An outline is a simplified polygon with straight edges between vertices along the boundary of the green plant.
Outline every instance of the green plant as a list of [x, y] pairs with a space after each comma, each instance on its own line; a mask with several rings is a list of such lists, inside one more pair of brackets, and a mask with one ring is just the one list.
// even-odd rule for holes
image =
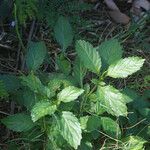
[[[83, 21], [83, 17], [81, 20], [81, 15], [80, 17], [79, 12], [83, 11], [88, 10], [91, 8], [91, 4], [81, 3], [77, 0], [70, 1], [66, 0], [27, 0], [29, 1], [23, 0], [15, 0], [14, 3], [17, 13], [16, 11], [18, 22], [22, 25], [26, 25], [26, 21], [30, 18], [31, 19], [35, 18], [42, 22], [46, 22], [48, 26], [53, 27], [54, 27], [55, 23], [59, 17], [61, 15], [65, 16], [69, 16], [72, 22], [79, 25], [84, 25], [85, 21]], [[4, 0], [4, 1], [2, 4], [2, 13], [5, 12], [9, 11], [9, 7], [12, 7], [13, 2], [12, 0], [10, 5], [7, 4], [9, 3], [8, 0]]]
[[[108, 82], [107, 78], [125, 78], [139, 70], [142, 66], [144, 62], [144, 59], [137, 57], [132, 57], [122, 58], [122, 48], [118, 41], [114, 39], [112, 39], [95, 48], [89, 43], [82, 40], [77, 41], [75, 47], [77, 54], [75, 61], [71, 65], [63, 52], [56, 62], [58, 65], [58, 71], [51, 73], [39, 73], [39, 70], [47, 54], [44, 42], [32, 42], [29, 46], [26, 58], [26, 62], [28, 71], [28, 75], [22, 75], [17, 77], [13, 76], [3, 75], [1, 77], [1, 81], [5, 86], [8, 92], [16, 102], [26, 108], [23, 112], [12, 115], [2, 119], [1, 122], [10, 129], [17, 132], [22, 132], [19, 139], [21, 145], [22, 139], [25, 147], [30, 147], [30, 149], [50, 149], [54, 150], [59, 149], [77, 149], [81, 150], [88, 149], [110, 149], [135, 150], [142, 150], [147, 139], [139, 133], [135, 132], [135, 128], [140, 127], [142, 133], [145, 124], [147, 130], [145, 135], [148, 135], [150, 126], [148, 124], [149, 114], [150, 110], [145, 100], [147, 97], [141, 97], [141, 102], [137, 93], [129, 89], [121, 90], [116, 88]], [[142, 120], [142, 124], [138, 124], [139, 118]], [[66, 41], [62, 40], [62, 45], [66, 44]], [[65, 65], [65, 70], [60, 67]], [[136, 122], [139, 126], [135, 126]], [[14, 143], [11, 140], [10, 143]], [[101, 146], [100, 143], [104, 143]]]
[[4, 98], [8, 96], [8, 94], [6, 90], [3, 82], [1, 80], [0, 82], [0, 98]]
[[[80, 12], [83, 11], [91, 9], [91, 4], [81, 3], [77, 0], [67, 1], [69, 0], [43, 0], [41, 1], [40, 1], [38, 6], [39, 14], [38, 12], [37, 17], [39, 20], [46, 21], [46, 22], [50, 27], [54, 27], [55, 23], [59, 17], [60, 16], [65, 16], [69, 17], [70, 20], [73, 24], [78, 25], [84, 26], [86, 21], [80, 16]], [[75, 27], [76, 29], [76, 26]]]
[[29, 1], [23, 0], [15, 0], [15, 9], [17, 9], [13, 11], [17, 11], [15, 13], [17, 14], [18, 20], [19, 23], [25, 25], [27, 19], [30, 18], [30, 19], [35, 18], [36, 14], [37, 12], [38, 14], [37, 6], [37, 2], [39, 1], [35, 0], [27, 0]]

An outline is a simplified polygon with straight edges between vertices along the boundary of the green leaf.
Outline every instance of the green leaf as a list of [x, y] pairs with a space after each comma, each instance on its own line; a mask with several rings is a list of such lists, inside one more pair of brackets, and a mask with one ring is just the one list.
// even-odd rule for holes
[[82, 130], [86, 130], [87, 128], [87, 123], [90, 116], [82, 116], [84, 117], [80, 117], [80, 125]]
[[27, 76], [24, 76], [20, 77], [22, 81], [22, 84], [27, 87], [32, 91], [36, 93], [38, 93], [40, 90], [41, 88], [42, 90], [43, 86], [39, 78], [37, 77], [32, 73]]
[[143, 108], [139, 109], [140, 114], [149, 121], [150, 121], [150, 108]]
[[19, 90], [15, 93], [16, 94], [11, 95], [12, 99], [16, 101], [14, 102], [18, 102], [16, 103], [22, 106], [24, 106], [28, 109], [26, 110], [31, 110], [32, 108], [35, 104], [37, 102], [41, 99], [39, 98], [41, 97], [37, 96], [38, 95], [27, 88], [23, 88]]
[[146, 89], [148, 90], [145, 90], [142, 96], [143, 99], [146, 100], [150, 98], [150, 89]]
[[83, 79], [86, 74], [86, 70], [83, 65], [79, 58], [77, 57], [75, 60], [73, 70], [73, 75], [76, 80], [81, 87], [83, 86]]
[[23, 89], [25, 90], [21, 92], [23, 93], [21, 93], [23, 97], [22, 100], [22, 104], [29, 110], [31, 110], [33, 106], [34, 106], [37, 101], [38, 103], [38, 99], [35, 93], [29, 90], [25, 89]]
[[72, 111], [70, 110], [75, 109], [75, 102], [73, 101], [66, 103], [59, 103], [61, 104], [57, 103], [59, 104], [58, 110], [61, 111]]
[[45, 150], [60, 150], [62, 149], [58, 147], [56, 142], [52, 139], [45, 141], [47, 142], [45, 148], [46, 146]]
[[127, 116], [127, 107], [125, 103], [125, 99], [123, 94], [121, 93], [120, 92], [120, 91], [109, 85], [107, 86], [99, 86], [97, 91], [97, 95], [102, 104], [102, 105], [107, 112], [115, 116]]
[[47, 76], [48, 86], [50, 89], [55, 91], [59, 89], [61, 86], [66, 87], [73, 85], [75, 85], [75, 81], [74, 81], [72, 76], [67, 76], [61, 73], [50, 73], [48, 77]]
[[17, 113], [19, 114], [15, 114], [7, 117], [1, 120], [2, 123], [8, 127], [6, 128], [8, 128], [14, 131], [18, 132], [27, 131], [34, 127], [34, 123], [32, 121], [30, 116], [22, 113]]
[[43, 62], [45, 58], [47, 51], [47, 50], [46, 46], [44, 42], [31, 42], [28, 48], [27, 54], [26, 57], [26, 61], [27, 67], [29, 70], [33, 70], [34, 71], [38, 69]]
[[57, 107], [56, 105], [52, 105], [50, 102], [42, 101], [37, 103], [33, 106], [33, 107], [31, 111], [31, 115], [33, 122], [34, 122], [41, 118], [42, 117], [46, 116], [47, 115], [51, 115], [56, 111]]
[[92, 113], [96, 113], [94, 114], [100, 115], [104, 113], [105, 112], [106, 112], [105, 108], [104, 108], [102, 103], [101, 103], [99, 99], [98, 98], [97, 102], [90, 102], [90, 110], [89, 110], [86, 112], [90, 111]]
[[5, 75], [0, 75], [0, 79], [4, 84], [4, 86], [7, 92], [15, 92], [15, 90], [19, 89], [21, 85], [19, 80], [17, 76], [11, 75], [7, 75], [9, 74]]
[[94, 47], [89, 43], [82, 40], [78, 40], [80, 41], [77, 41], [76, 46], [76, 50], [79, 58], [86, 68], [95, 73], [98, 74], [100, 73], [101, 63], [101, 59], [98, 53]]
[[90, 132], [98, 129], [98, 127], [99, 129], [101, 125], [101, 121], [99, 117], [100, 116], [93, 116], [95, 115], [91, 116], [88, 118], [87, 127], [87, 131], [91, 131]]
[[56, 119], [51, 120], [51, 126], [48, 126], [47, 129], [47, 135], [50, 141], [49, 142], [51, 143], [49, 143], [51, 147], [50, 146], [50, 150], [52, 149], [53, 150], [61, 150], [61, 148], [66, 146], [66, 143], [68, 147], [68, 144], [65, 139], [64, 139], [60, 133], [58, 124], [57, 123], [57, 119], [58, 119], [56, 115], [55, 118]]
[[139, 96], [136, 100], [134, 100], [132, 105], [133, 107], [134, 108], [139, 111], [143, 108], [148, 107], [150, 107], [150, 104], [148, 100], [142, 99], [144, 98]]
[[24, 76], [20, 77], [22, 80], [22, 84], [26, 87], [27, 87], [32, 91], [35, 93], [37, 93], [43, 96], [42, 99], [44, 99], [48, 97], [48, 98], [52, 98], [50, 97], [54, 96], [53, 93], [53, 91], [50, 91], [52, 90], [42, 84], [39, 78], [37, 77], [32, 73], [27, 76]]
[[[70, 1], [66, 4], [68, 4], [68, 8], [67, 6], [68, 11], [72, 13], [73, 12], [78, 12], [91, 10], [93, 5], [88, 3], [78, 3], [78, 1]], [[78, 16], [76, 15], [72, 17], [77, 17], [78, 19]], [[80, 21], [81, 23], [81, 20], [77, 20]]]
[[150, 137], [150, 126], [148, 126], [147, 129], [147, 133]]
[[25, 132], [23, 132], [18, 136], [21, 137], [23, 139], [28, 139], [26, 140], [34, 142], [40, 140], [40, 138], [44, 135], [44, 131], [39, 128], [39, 126], [35, 126], [34, 129], [31, 129]]
[[73, 38], [73, 32], [70, 24], [67, 18], [66, 18], [62, 16], [60, 17], [59, 17], [57, 22], [54, 28], [54, 34], [57, 41], [60, 45], [64, 51], [69, 47], [67, 46], [70, 46], [72, 42]]
[[46, 78], [48, 85], [49, 92], [50, 94], [49, 96], [50, 98], [56, 95], [56, 92], [61, 90], [63, 86], [64, 88], [70, 86], [75, 85], [73, 78], [74, 77], [68, 76], [63, 75], [65, 74], [57, 73], [53, 73], [48, 76]]
[[122, 93], [125, 94], [126, 99], [125, 97], [126, 100], [126, 103], [129, 103], [137, 99], [139, 96], [136, 92], [136, 91], [133, 90], [129, 88], [124, 88], [126, 89], [123, 89]]
[[60, 54], [62, 55], [60, 55], [56, 58], [56, 62], [60, 71], [63, 73], [67, 75], [69, 75], [71, 71], [71, 63], [66, 59], [64, 55]]
[[106, 41], [102, 43], [101, 44], [98, 48], [99, 49], [97, 49], [102, 59], [102, 64], [107, 66], [110, 65], [116, 61], [120, 59], [121, 59], [123, 51], [122, 52], [122, 47], [119, 42], [119, 41], [115, 39], [111, 39], [111, 40]]
[[123, 149], [128, 150], [144, 150], [144, 143], [145, 145], [146, 141], [140, 137], [136, 136], [130, 136], [122, 141], [124, 141], [123, 145], [124, 143], [124, 145]]
[[109, 66], [108, 70], [107, 75], [108, 76], [115, 78], [125, 78], [134, 73], [138, 71], [143, 66], [145, 59], [144, 59], [137, 57], [129, 57], [127, 58], [121, 59], [115, 63]]
[[70, 112], [63, 111], [62, 114], [61, 119], [59, 121], [60, 132], [64, 139], [75, 149], [77, 149], [77, 148], [80, 144], [82, 136], [81, 133], [81, 129], [80, 124], [77, 118]]
[[0, 82], [0, 98], [4, 98], [8, 97], [8, 94], [5, 87], [3, 82], [1, 80]]
[[87, 141], [82, 141], [80, 147], [79, 146], [78, 150], [93, 150], [93, 147], [91, 143]]
[[59, 93], [58, 92], [58, 96], [57, 96], [59, 101], [66, 102], [64, 103], [68, 102], [73, 101], [79, 97], [84, 91], [83, 89], [80, 89], [73, 86], [68, 86], [70, 87], [67, 87], [64, 89]]
[[118, 138], [117, 139], [121, 137], [121, 131], [119, 126], [116, 121], [115, 121], [108, 117], [101, 117], [101, 124], [104, 132], [110, 136], [114, 138]]
[[[7, 144], [7, 150], [16, 150], [20, 149], [20, 147], [17, 143], [13, 142], [11, 142]], [[0, 148], [0, 150], [4, 150], [2, 149]]]
[[106, 111], [105, 108], [104, 108], [102, 103], [97, 95], [93, 93], [93, 95], [92, 93], [89, 97], [90, 103], [90, 109], [87, 110], [90, 111], [92, 113], [94, 113], [98, 115], [102, 114]]

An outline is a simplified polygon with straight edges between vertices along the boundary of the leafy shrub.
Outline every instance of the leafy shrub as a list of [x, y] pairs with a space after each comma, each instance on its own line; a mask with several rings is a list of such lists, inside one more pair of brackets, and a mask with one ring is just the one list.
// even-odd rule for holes
[[[42, 146], [46, 149], [83, 149], [108, 149], [120, 149], [141, 150], [148, 139], [149, 131], [149, 127], [148, 123], [150, 110], [148, 107], [149, 103], [146, 100], [148, 96], [144, 96], [142, 97], [135, 92], [129, 89], [125, 89], [121, 90], [116, 88], [108, 82], [107, 78], [113, 78], [117, 79], [121, 78], [125, 78], [139, 70], [143, 65], [144, 59], [137, 57], [132, 57], [122, 58], [122, 47], [116, 39], [112, 39], [103, 43], [97, 47], [93, 47], [93, 45], [83, 40], [78, 40], [75, 45], [75, 50], [77, 54], [76, 58], [72, 64], [67, 60], [65, 52], [62, 53], [56, 62], [58, 65], [58, 69], [56, 72], [39, 74], [39, 68], [42, 65], [47, 54], [44, 42], [32, 42], [29, 46], [26, 58], [26, 62], [28, 71], [28, 75], [23, 75], [16, 77], [11, 77], [11, 81], [13, 85], [13, 89], [7, 91], [10, 95], [15, 95], [16, 102], [26, 108], [23, 112], [12, 115], [2, 119], [1, 122], [8, 128], [17, 132], [22, 132], [19, 137], [25, 137], [24, 146], [30, 144], [32, 149], [40, 149]], [[63, 40], [56, 36], [56, 38], [64, 50], [69, 46], [72, 40], [72, 35]], [[7, 75], [1, 76], [1, 81], [7, 88], [9, 80], [6, 81]], [[55, 32], [57, 34], [65, 34], [67, 33], [63, 30], [57, 33], [57, 28]], [[144, 126], [146, 126], [146, 130], [143, 131], [147, 137], [142, 135]], [[105, 144], [101, 145], [100, 146], [100, 142]], [[44, 144], [40, 144], [42, 140]], [[105, 143], [103, 136], [105, 136]], [[67, 43], [65, 40], [68, 38]], [[62, 69], [63, 66], [66, 69]]]

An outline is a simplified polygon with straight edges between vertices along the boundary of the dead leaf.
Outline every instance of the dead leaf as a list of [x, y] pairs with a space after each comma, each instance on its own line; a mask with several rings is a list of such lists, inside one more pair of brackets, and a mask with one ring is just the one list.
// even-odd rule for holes
[[125, 25], [129, 23], [130, 19], [126, 14], [122, 13], [118, 7], [113, 0], [104, 0], [104, 1], [108, 7], [111, 11], [108, 11], [108, 12], [110, 16], [116, 23], [120, 23]]
[[136, 16], [140, 16], [142, 13], [142, 8], [146, 10], [147, 11], [149, 11], [150, 9], [150, 2], [147, 0], [134, 0], [132, 5], [131, 12]]
[[135, 8], [139, 9], [143, 8], [144, 9], [147, 11], [149, 11], [150, 9], [150, 2], [147, 0], [134, 0], [133, 3], [132, 7], [133, 6]]
[[99, 0], [79, 0], [82, 2], [94, 3], [98, 1]]
[[113, 0], [104, 0], [104, 1], [109, 9], [114, 10], [120, 11], [118, 7]]
[[129, 23], [130, 19], [127, 15], [119, 11], [115, 10], [111, 11], [108, 12], [110, 16], [116, 23], [120, 23], [125, 25]]

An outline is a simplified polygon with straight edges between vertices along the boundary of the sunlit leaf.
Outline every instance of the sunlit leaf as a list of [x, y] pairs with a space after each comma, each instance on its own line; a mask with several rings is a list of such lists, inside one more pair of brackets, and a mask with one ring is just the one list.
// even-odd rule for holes
[[76, 46], [76, 51], [81, 62], [83, 62], [84, 66], [91, 71], [97, 74], [101, 73], [100, 72], [101, 64], [101, 59], [98, 53], [94, 47], [89, 43], [82, 40], [78, 40], [80, 41], [77, 41]]
[[85, 91], [82, 89], [80, 89], [73, 86], [68, 86], [70, 87], [67, 87], [64, 89], [59, 93], [58, 94], [58, 100], [64, 102], [69, 102], [74, 100], [78, 98], [78, 96], [79, 96]]
[[138, 71], [143, 66], [145, 59], [144, 59], [137, 57], [129, 57], [127, 58], [121, 59], [115, 63], [109, 66], [108, 70], [107, 75], [108, 76], [115, 78], [125, 78], [134, 73]]
[[45, 101], [41, 101], [41, 102], [36, 103], [33, 107], [31, 111], [31, 115], [33, 122], [34, 122], [47, 115], [51, 115], [56, 111], [57, 107], [56, 105], [53, 105], [49, 102]]
[[102, 104], [103, 108], [109, 113], [115, 116], [127, 116], [127, 109], [126, 102], [124, 96], [120, 91], [109, 85], [107, 86], [99, 86], [97, 91], [97, 95]]
[[59, 122], [60, 132], [61, 134], [68, 143], [75, 149], [77, 149], [77, 148], [80, 144], [82, 136], [81, 133], [81, 129], [80, 124], [77, 118], [70, 112], [63, 111], [62, 114], [62, 115]]

